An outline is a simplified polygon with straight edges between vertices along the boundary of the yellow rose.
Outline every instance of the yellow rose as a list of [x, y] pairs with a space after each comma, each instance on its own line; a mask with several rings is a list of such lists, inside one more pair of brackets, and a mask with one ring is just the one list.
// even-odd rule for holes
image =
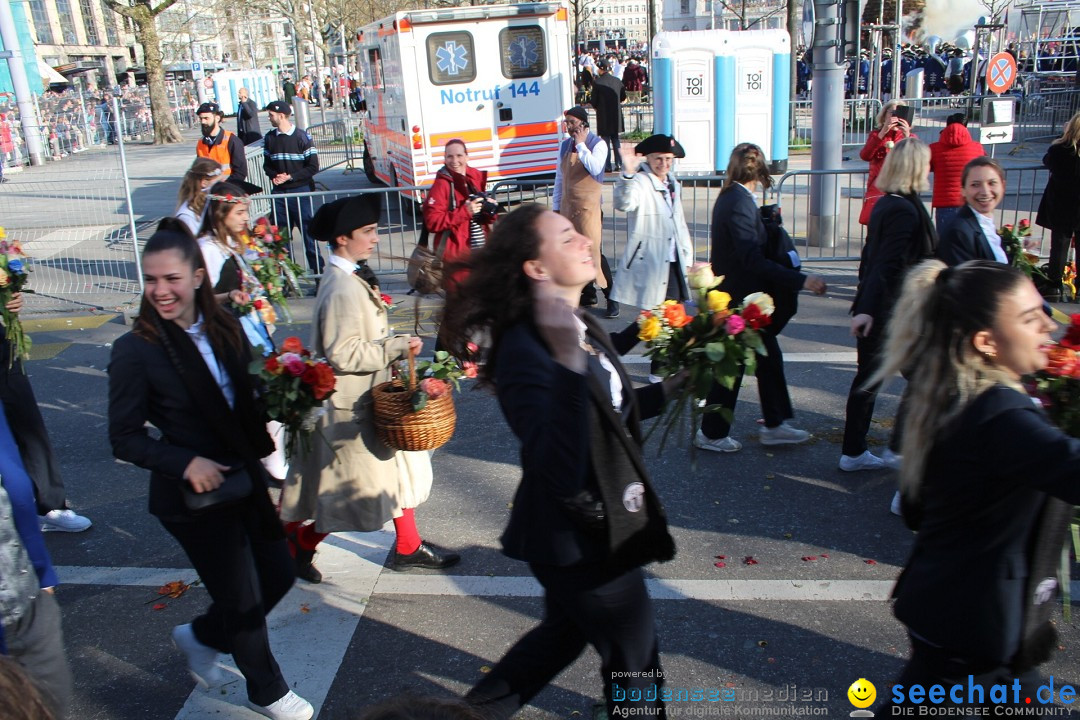
[[0, 240], [6, 239], [7, 235], [6, 231], [4, 227], [0, 227]]
[[763, 315], [771, 316], [775, 310], [775, 306], [772, 298], [769, 294], [761, 292], [755, 292], [746, 296], [744, 300], [744, 307], [752, 304], [757, 306]]
[[710, 312], [722, 312], [727, 310], [732, 299], [729, 293], [717, 290], [710, 290], [707, 294], [707, 307]]
[[658, 337], [662, 328], [662, 323], [655, 315], [644, 319], [639, 322], [639, 329], [638, 338], [643, 341], [650, 342]]
[[5, 287], [10, 284], [11, 278], [7, 270], [3, 269], [0, 269], [0, 287]]

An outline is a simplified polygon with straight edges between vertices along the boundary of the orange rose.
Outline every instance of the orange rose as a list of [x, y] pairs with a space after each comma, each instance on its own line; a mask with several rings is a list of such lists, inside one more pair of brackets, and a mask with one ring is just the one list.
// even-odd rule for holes
[[301, 341], [298, 337], [292, 336], [287, 338], [282, 342], [281, 346], [282, 352], [300, 353], [304, 350], [303, 345]]
[[664, 316], [668, 323], [673, 328], [680, 328], [690, 323], [692, 319], [686, 315], [683, 304], [675, 304], [664, 306], [663, 312]]

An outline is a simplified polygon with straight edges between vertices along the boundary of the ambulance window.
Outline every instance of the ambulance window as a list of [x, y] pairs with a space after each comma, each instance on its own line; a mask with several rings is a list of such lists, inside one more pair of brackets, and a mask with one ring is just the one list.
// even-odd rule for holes
[[502, 29], [499, 36], [501, 64], [504, 77], [512, 79], [542, 76], [546, 70], [546, 57], [544, 31], [540, 26], [518, 26]]
[[462, 31], [435, 33], [429, 36], [426, 42], [429, 65], [429, 73], [432, 83], [436, 85], [443, 85], [470, 82], [476, 78], [476, 70], [473, 37], [470, 33]]
[[371, 69], [372, 77], [372, 89], [378, 91], [383, 90], [383, 71], [381, 55], [378, 48], [373, 48], [368, 50], [369, 65]]

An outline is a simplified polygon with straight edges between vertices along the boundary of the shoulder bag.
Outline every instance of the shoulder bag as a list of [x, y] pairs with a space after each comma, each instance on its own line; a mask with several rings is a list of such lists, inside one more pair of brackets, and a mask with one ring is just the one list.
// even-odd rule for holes
[[[427, 294], [439, 292], [442, 288], [443, 282], [443, 254], [445, 250], [444, 243], [446, 232], [436, 241], [436, 246], [433, 251], [429, 246], [429, 231], [426, 221], [422, 221], [422, 230], [416, 245], [408, 261], [407, 274], [407, 280], [410, 287], [420, 294]], [[451, 213], [456, 209], [455, 190], [450, 182], [449, 200]]]

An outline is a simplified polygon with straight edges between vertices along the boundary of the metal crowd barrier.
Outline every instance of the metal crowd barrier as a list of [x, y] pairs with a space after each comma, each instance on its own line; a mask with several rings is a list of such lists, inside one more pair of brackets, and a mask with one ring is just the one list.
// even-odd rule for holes
[[346, 172], [355, 170], [354, 162], [357, 158], [354, 149], [354, 136], [343, 119], [320, 124], [310, 125], [307, 130], [319, 154], [320, 169], [325, 170], [342, 164], [346, 164]]

